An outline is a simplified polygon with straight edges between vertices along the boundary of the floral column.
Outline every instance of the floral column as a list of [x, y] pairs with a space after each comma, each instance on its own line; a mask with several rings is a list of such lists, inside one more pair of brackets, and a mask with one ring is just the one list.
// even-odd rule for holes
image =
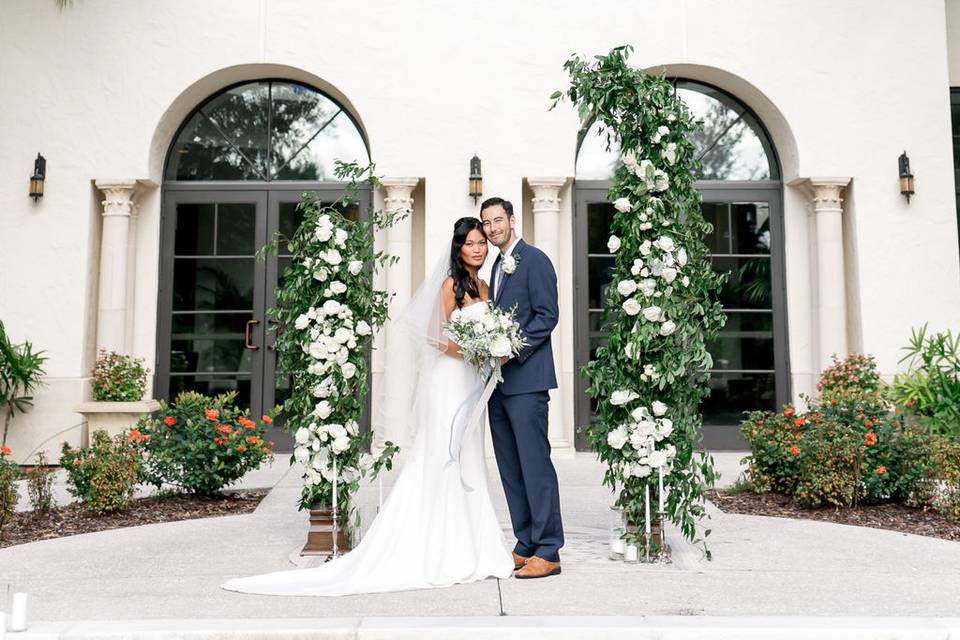
[[844, 253], [842, 227], [842, 205], [841, 190], [851, 182], [849, 177], [803, 178], [790, 183], [794, 186], [800, 186], [810, 198], [816, 238], [817, 292], [817, 323], [818, 342], [817, 359], [813, 363], [817, 371], [822, 371], [831, 365], [831, 356], [835, 353], [842, 358], [848, 354], [846, 326], [847, 322]]
[[135, 179], [125, 180], [97, 180], [95, 184], [104, 194], [102, 215], [103, 219], [100, 247], [100, 257], [98, 287], [97, 347], [118, 352], [128, 352], [126, 330], [127, 300], [127, 286], [131, 252], [129, 242], [132, 217], [136, 211], [133, 198], [139, 182]]
[[[544, 252], [553, 264], [555, 269], [559, 271], [562, 267], [559, 237], [560, 229], [560, 215], [561, 199], [559, 194], [567, 179], [558, 176], [545, 178], [528, 178], [527, 182], [534, 194], [532, 201], [532, 208], [534, 224], [534, 244]], [[549, 415], [548, 435], [552, 448], [568, 448], [572, 447], [572, 439], [564, 432], [563, 417], [564, 398], [561, 387], [551, 392], [553, 408]], [[558, 366], [561, 362], [560, 349], [564, 339], [559, 323], [552, 339], [554, 361]]]

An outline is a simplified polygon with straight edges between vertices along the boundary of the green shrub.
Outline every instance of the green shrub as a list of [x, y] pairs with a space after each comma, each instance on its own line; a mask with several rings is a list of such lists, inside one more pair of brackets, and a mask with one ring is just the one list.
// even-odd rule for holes
[[159, 488], [165, 483], [178, 486], [186, 491], [203, 495], [213, 495], [271, 457], [272, 442], [263, 439], [272, 418], [266, 415], [259, 421], [250, 420], [244, 412], [235, 406], [236, 392], [229, 392], [212, 398], [193, 392], [182, 392], [171, 405], [163, 402], [156, 417], [144, 416], [138, 424], [138, 429], [146, 438], [143, 444], [146, 455], [144, 466], [146, 482]]
[[7, 457], [11, 454], [10, 447], [2, 446], [0, 450], [0, 540], [2, 538], [3, 527], [13, 516], [18, 497], [15, 481], [19, 478], [20, 472], [19, 466]]
[[45, 453], [41, 451], [36, 455], [36, 465], [26, 473], [28, 494], [34, 514], [41, 515], [47, 514], [53, 506], [53, 472], [47, 468], [47, 461]]
[[895, 376], [892, 390], [893, 398], [906, 406], [919, 417], [921, 423], [932, 432], [960, 439], [960, 334], [954, 336], [951, 330], [926, 336], [927, 326], [925, 325], [918, 330], [913, 330], [909, 343], [904, 349], [907, 353], [899, 362], [908, 361], [908, 372]]
[[140, 449], [144, 436], [135, 430], [111, 437], [104, 431], [99, 430], [92, 433], [90, 447], [75, 449], [63, 442], [60, 463], [68, 473], [68, 490], [96, 514], [102, 515], [122, 510], [128, 506], [136, 485], [141, 480], [141, 456]]
[[838, 360], [836, 355], [832, 355], [833, 365], [823, 371], [817, 385], [817, 389], [822, 393], [865, 392], [878, 391], [881, 386], [881, 380], [876, 368], [876, 363], [873, 356], [866, 356], [859, 354], [851, 354], [842, 361]]
[[859, 455], [861, 444], [858, 434], [847, 425], [829, 420], [821, 420], [812, 428], [807, 429], [797, 447], [798, 471], [797, 481], [792, 494], [798, 503], [806, 507], [818, 507], [826, 504], [841, 507], [851, 506], [862, 493], [862, 487], [858, 481], [860, 464]]
[[797, 480], [798, 468], [797, 454], [791, 452], [796, 450], [796, 436], [798, 432], [794, 425], [793, 408], [787, 407], [783, 413], [776, 413], [761, 411], [750, 412], [740, 426], [741, 436], [751, 445], [751, 455], [740, 461], [747, 463], [749, 477], [758, 492], [774, 491], [787, 494], [792, 493]]
[[101, 349], [98, 353], [98, 357], [92, 373], [93, 399], [99, 401], [135, 402], [142, 399], [145, 391], [146, 380], [149, 369], [145, 368], [143, 359], [139, 358], [135, 359], [128, 355], [105, 351]]

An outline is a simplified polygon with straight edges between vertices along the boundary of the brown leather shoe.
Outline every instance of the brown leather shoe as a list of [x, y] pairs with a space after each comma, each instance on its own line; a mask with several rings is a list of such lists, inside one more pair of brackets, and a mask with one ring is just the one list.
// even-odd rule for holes
[[560, 574], [561, 570], [560, 562], [554, 562], [546, 560], [537, 556], [532, 556], [525, 564], [522, 569], [516, 571], [515, 577], [519, 579], [525, 579], [540, 578]]
[[525, 557], [520, 555], [513, 551], [513, 558], [515, 565], [515, 570], [521, 570], [530, 559], [529, 557]]

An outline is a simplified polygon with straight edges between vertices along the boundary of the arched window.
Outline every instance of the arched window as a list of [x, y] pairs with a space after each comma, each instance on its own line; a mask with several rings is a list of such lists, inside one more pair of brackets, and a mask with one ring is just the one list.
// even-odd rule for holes
[[[258, 416], [285, 400], [290, 390], [289, 377], [276, 369], [273, 323], [266, 311], [275, 304], [275, 285], [291, 259], [282, 241], [277, 254], [258, 259], [255, 253], [278, 233], [289, 238], [300, 224], [298, 205], [303, 191], [313, 191], [332, 204], [344, 195], [345, 185], [335, 181], [335, 160], [369, 163], [368, 145], [356, 120], [341, 104], [319, 90], [297, 82], [268, 79], [230, 86], [205, 100], [184, 121], [170, 147], [164, 172], [155, 396], [168, 399], [187, 389], [211, 395], [236, 390], [238, 403]], [[356, 220], [363, 216], [370, 201], [369, 189], [361, 189], [359, 205], [351, 205], [343, 214]], [[291, 449], [291, 439], [281, 428], [282, 416], [270, 434], [280, 452]]]
[[[702, 196], [702, 213], [714, 228], [707, 241], [715, 268], [731, 274], [720, 296], [729, 319], [718, 340], [709, 346], [715, 362], [711, 371], [711, 396], [703, 401], [705, 445], [712, 448], [742, 448], [737, 426], [744, 410], [771, 409], [790, 400], [783, 267], [782, 190], [779, 163], [767, 133], [753, 112], [737, 99], [714, 87], [676, 78], [674, 85], [678, 94], [704, 126], [693, 140], [702, 167], [696, 185]], [[605, 195], [620, 160], [619, 149], [596, 122], [578, 136], [575, 191], [575, 301], [576, 369], [588, 362], [605, 339], [602, 324], [602, 301], [613, 260], [606, 247], [613, 210]], [[589, 423], [594, 407], [586, 394], [587, 381], [577, 376], [576, 414], [578, 425]]]

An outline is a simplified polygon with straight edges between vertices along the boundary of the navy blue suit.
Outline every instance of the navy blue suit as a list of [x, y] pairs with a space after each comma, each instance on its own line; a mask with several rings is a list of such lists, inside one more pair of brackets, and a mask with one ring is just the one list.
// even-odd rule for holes
[[[526, 557], [536, 555], [549, 561], [559, 561], [559, 550], [564, 543], [557, 477], [551, 461], [548, 437], [548, 412], [549, 390], [557, 387], [550, 335], [558, 321], [557, 278], [552, 264], [544, 253], [520, 239], [511, 254], [516, 260], [516, 271], [505, 275], [494, 302], [506, 310], [516, 305], [516, 318], [529, 345], [502, 367], [503, 380], [492, 395], [488, 405], [493, 445], [517, 543], [514, 552]], [[503, 256], [497, 256], [489, 290], [496, 292], [499, 263]]]

